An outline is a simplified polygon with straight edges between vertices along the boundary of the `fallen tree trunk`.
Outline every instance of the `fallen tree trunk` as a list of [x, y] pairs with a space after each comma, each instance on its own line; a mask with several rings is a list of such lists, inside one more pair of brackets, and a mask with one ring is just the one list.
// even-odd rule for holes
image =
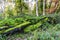
[[33, 25], [31, 25], [24, 29], [24, 32], [27, 32], [25, 33], [30, 32], [38, 28], [42, 25], [44, 24], [42, 23], [44, 23], [49, 20], [47, 19], [49, 18], [45, 18], [45, 19]]
[[30, 24], [30, 22], [26, 22], [24, 23], [23, 23], [12, 28], [10, 28], [4, 31], [3, 33], [6, 33], [11, 31], [17, 28], [21, 28], [22, 27]]

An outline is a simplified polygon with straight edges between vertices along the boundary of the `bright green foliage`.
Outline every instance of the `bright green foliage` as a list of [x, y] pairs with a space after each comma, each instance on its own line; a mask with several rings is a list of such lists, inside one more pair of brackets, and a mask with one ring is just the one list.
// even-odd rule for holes
[[[28, 35], [27, 35], [27, 40], [35, 40], [35, 39], [38, 40], [39, 38], [40, 40], [50, 40], [51, 39], [51, 40], [60, 39], [60, 38], [53, 38], [59, 36], [60, 32], [59, 30], [60, 30], [60, 24], [55, 25], [54, 20], [56, 20], [54, 17], [39, 16], [41, 17], [29, 16], [28, 15], [26, 16], [25, 14], [23, 17], [19, 17], [19, 18], [8, 18], [8, 19], [0, 20], [0, 34], [9, 34], [9, 33], [11, 34], [11, 33], [14, 33], [15, 32], [17, 33], [18, 30], [20, 35], [21, 32], [20, 31], [22, 31], [23, 33], [22, 36], [24, 33], [33, 33], [32, 38], [30, 36], [28, 37]], [[16, 37], [17, 35], [13, 36]], [[6, 22], [8, 25], [6, 25]], [[16, 29], [19, 29], [16, 31]], [[12, 27], [11, 26], [12, 26]], [[21, 29], [21, 30], [20, 30]], [[19, 31], [20, 30], [20, 31]], [[58, 32], [57, 31], [58, 31]], [[30, 35], [31, 35], [31, 34]], [[25, 36], [25, 35], [24, 35]], [[14, 39], [14, 38], [13, 38]]]
[[23, 5], [22, 1], [24, 0], [15, 0], [16, 4], [15, 2], [16, 6], [16, 9], [19, 14], [21, 12], [22, 14], [22, 3]]
[[39, 17], [28, 17], [27, 15], [26, 20], [27, 21], [31, 22], [31, 24], [35, 24], [40, 21], [44, 20], [46, 17], [46, 16], [41, 17], [43, 16]]
[[27, 6], [25, 2], [24, 4], [24, 0], [15, 0], [15, 5], [16, 3], [15, 7], [18, 14], [16, 15], [19, 15], [19, 13], [25, 13], [23, 12], [27, 10], [28, 12], [28, 6]]
[[1, 20], [0, 25], [1, 26], [7, 25], [5, 26], [10, 25], [11, 26], [15, 24], [15, 20], [11, 19], [7, 19], [5, 20]]
[[[41, 25], [44, 25], [45, 24], [45, 27], [47, 24], [44, 23], [49, 23], [50, 22], [50, 24], [53, 23], [54, 21], [53, 21], [53, 18], [50, 18], [45, 16], [35, 17], [34, 16], [28, 16], [28, 15], [27, 16], [19, 17], [19, 18], [8, 18], [8, 19], [0, 20], [0, 30], [2, 34], [2, 31], [4, 31], [5, 34], [7, 32], [7, 33], [9, 32], [12, 31], [18, 28], [19, 29], [19, 28], [22, 28], [22, 31], [24, 31], [24, 32], [29, 32], [34, 30], [42, 26]], [[53, 22], [50, 21], [53, 21]], [[50, 19], [51, 19], [51, 20]], [[26, 26], [25, 26], [26, 25]]]

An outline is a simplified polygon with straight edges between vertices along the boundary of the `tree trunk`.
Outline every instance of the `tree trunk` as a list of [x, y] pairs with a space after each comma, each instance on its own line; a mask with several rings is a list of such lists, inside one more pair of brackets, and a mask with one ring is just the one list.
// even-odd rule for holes
[[45, 0], [43, 0], [43, 15], [45, 15]]
[[38, 16], [38, 0], [36, 0], [36, 16]]

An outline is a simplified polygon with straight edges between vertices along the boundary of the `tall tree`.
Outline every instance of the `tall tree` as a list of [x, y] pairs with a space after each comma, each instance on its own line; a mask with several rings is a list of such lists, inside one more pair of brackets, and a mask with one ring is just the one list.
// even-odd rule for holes
[[[40, 16], [43, 12], [43, 0], [38, 0], [38, 13]], [[36, 13], [36, 5], [35, 3], [33, 13]]]
[[38, 0], [36, 0], [36, 16], [38, 16]]
[[43, 15], [45, 15], [45, 1], [47, 0], [43, 0]]

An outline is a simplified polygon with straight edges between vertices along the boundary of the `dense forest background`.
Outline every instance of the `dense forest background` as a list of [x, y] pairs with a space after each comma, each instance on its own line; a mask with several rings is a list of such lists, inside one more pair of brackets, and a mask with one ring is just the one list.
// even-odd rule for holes
[[60, 0], [1, 0], [0, 3], [1, 3], [0, 6], [0, 40], [60, 40]]

